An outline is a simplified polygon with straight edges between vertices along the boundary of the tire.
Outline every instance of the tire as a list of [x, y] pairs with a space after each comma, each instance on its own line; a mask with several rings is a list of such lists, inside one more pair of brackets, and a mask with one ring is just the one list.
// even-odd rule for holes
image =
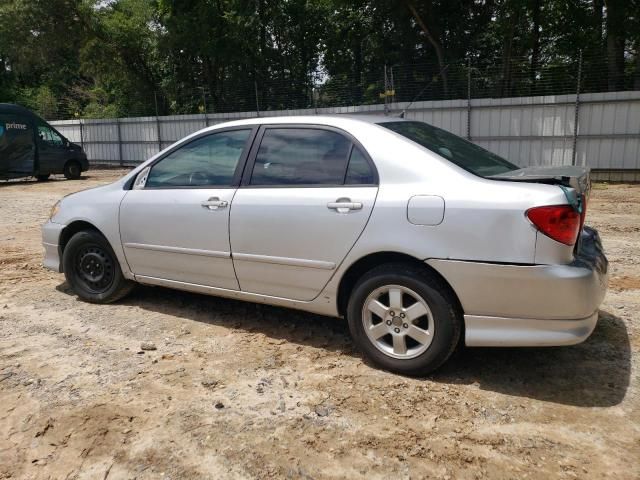
[[75, 180], [80, 178], [82, 170], [80, 163], [74, 160], [69, 160], [64, 166], [63, 172], [65, 177], [70, 180]]
[[50, 174], [40, 174], [35, 176], [38, 182], [41, 182], [49, 180]]
[[[438, 277], [426, 270], [409, 264], [394, 263], [381, 265], [364, 274], [354, 288], [348, 301], [347, 316], [350, 332], [357, 347], [373, 362], [386, 370], [410, 376], [422, 376], [432, 372], [442, 365], [452, 354], [458, 345], [462, 330], [462, 318], [454, 293]], [[380, 309], [374, 300], [387, 309]]]
[[124, 278], [116, 257], [108, 242], [100, 233], [90, 230], [79, 232], [73, 235], [67, 244], [63, 252], [63, 267], [66, 279], [70, 286], [79, 297], [87, 302], [104, 304], [114, 302], [122, 298], [132, 290], [134, 283]]

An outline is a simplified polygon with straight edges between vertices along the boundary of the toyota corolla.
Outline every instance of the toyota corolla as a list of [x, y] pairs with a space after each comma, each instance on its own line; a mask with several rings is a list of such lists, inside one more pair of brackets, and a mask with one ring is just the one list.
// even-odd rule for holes
[[576, 344], [586, 339], [595, 327], [607, 284], [607, 263], [597, 231], [584, 225], [590, 186], [589, 171], [579, 167], [522, 168], [455, 135], [421, 122], [390, 117], [309, 116], [248, 119], [222, 124], [192, 134], [153, 157], [115, 183], [69, 195], [56, 204], [43, 230], [44, 266], [63, 273], [74, 292], [87, 302], [108, 303], [121, 299], [138, 283], [172, 288], [299, 309], [320, 314], [346, 318], [355, 344], [380, 367], [405, 374], [423, 375], [441, 366], [458, 346], [555, 346]]

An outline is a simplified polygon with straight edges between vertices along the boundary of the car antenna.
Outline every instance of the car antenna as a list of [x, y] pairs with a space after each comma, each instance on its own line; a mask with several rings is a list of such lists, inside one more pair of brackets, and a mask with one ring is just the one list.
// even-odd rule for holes
[[409, 103], [402, 111], [399, 115], [399, 118], [404, 118], [405, 114], [414, 102], [421, 96], [423, 92], [435, 82], [438, 77], [445, 73], [449, 66], [448, 64], [441, 69], [435, 77], [433, 77], [432, 81], [427, 84]]

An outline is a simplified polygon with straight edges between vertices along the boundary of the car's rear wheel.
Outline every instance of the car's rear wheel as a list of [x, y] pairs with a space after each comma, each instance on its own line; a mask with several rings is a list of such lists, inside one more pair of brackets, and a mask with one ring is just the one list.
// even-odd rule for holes
[[362, 277], [353, 289], [348, 305], [347, 315], [350, 329], [354, 341], [364, 354], [377, 364], [388, 370], [409, 375], [426, 375], [441, 366], [455, 350], [461, 335], [462, 322], [455, 298], [449, 288], [436, 276], [424, 269], [408, 264], [386, 264], [371, 270]]
[[67, 244], [63, 252], [63, 268], [67, 281], [77, 295], [83, 300], [94, 303], [110, 303], [120, 299], [130, 292], [133, 287], [134, 283], [124, 278], [116, 257], [107, 240], [99, 232], [88, 230], [79, 232], [73, 235]]
[[82, 171], [80, 163], [74, 160], [70, 160], [64, 165], [64, 169], [63, 171], [65, 178], [72, 180], [79, 179]]

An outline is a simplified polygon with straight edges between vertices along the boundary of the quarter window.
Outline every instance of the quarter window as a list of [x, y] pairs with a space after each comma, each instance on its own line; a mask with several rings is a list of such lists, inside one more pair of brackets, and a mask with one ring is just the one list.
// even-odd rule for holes
[[358, 184], [375, 184], [375, 176], [371, 166], [361, 149], [355, 146], [352, 150], [345, 180], [345, 184], [351, 185]]
[[306, 128], [268, 128], [265, 132], [257, 153], [250, 181], [250, 185], [343, 185], [348, 156], [351, 148], [351, 141], [340, 134], [329, 130]]
[[251, 130], [247, 129], [222, 132], [209, 135], [195, 140], [169, 154], [152, 167], [146, 182], [146, 187], [160, 188], [218, 186], [231, 186], [237, 167]]

